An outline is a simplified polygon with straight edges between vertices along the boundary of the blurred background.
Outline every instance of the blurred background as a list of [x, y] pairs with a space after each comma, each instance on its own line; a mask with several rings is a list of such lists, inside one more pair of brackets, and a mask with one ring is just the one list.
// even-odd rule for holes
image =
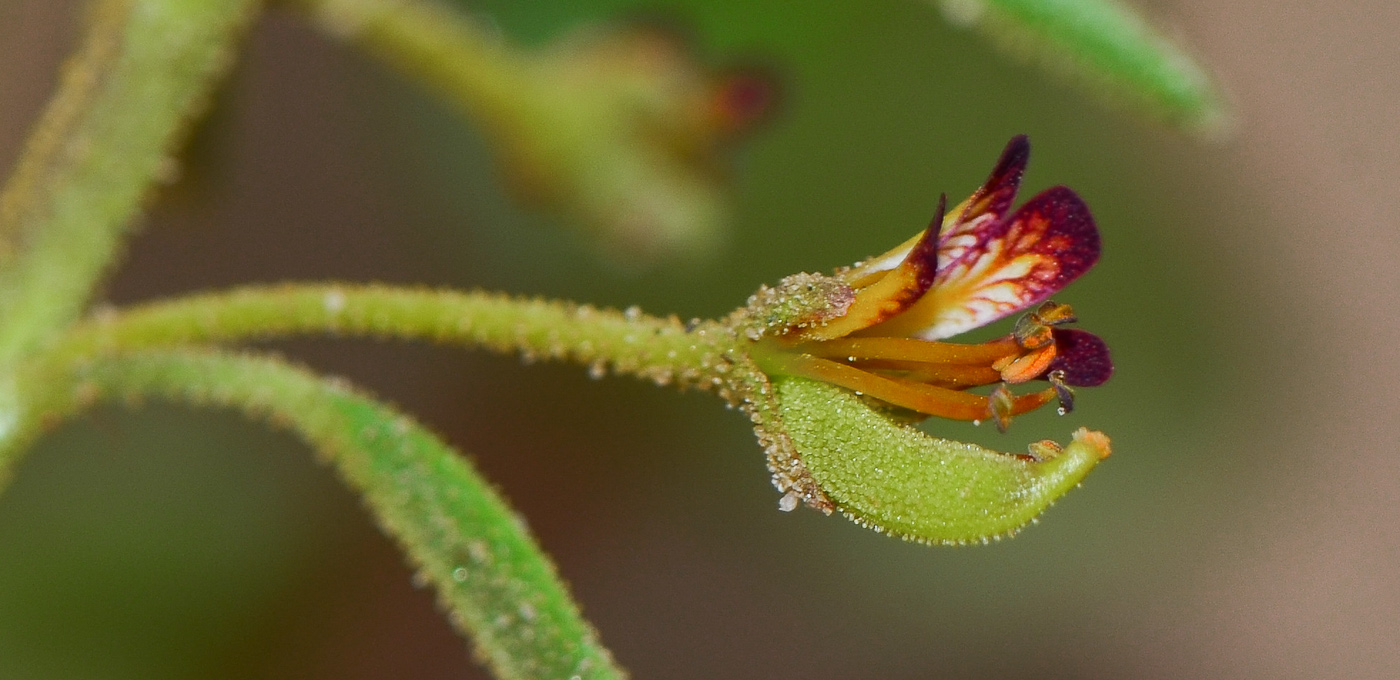
[[[1009, 58], [916, 0], [686, 1], [659, 6], [686, 23], [710, 64], [762, 63], [782, 79], [782, 109], [737, 158], [735, 221], [717, 260], [643, 271], [611, 265], [557, 220], [520, 209], [506, 197], [481, 134], [420, 89], [279, 11], [259, 23], [211, 115], [192, 138], [182, 179], [163, 191], [102, 297], [117, 304], [242, 283], [326, 279], [496, 289], [704, 318], [727, 313], [759, 285], [797, 271], [823, 271], [887, 249], [926, 224], [942, 191], [956, 200], [980, 184], [1009, 136], [1028, 132], [1035, 147], [1023, 197], [1055, 183], [1073, 186], [1093, 208], [1105, 241], [1102, 264], [1059, 297], [1112, 346], [1119, 373], [1107, 386], [1082, 392], [1075, 414], [1025, 416], [1007, 434], [938, 422], [930, 431], [1009, 450], [1086, 425], [1111, 435], [1115, 455], [1023, 535], [988, 547], [936, 548], [906, 544], [807, 510], [781, 514], [748, 423], [707, 394], [679, 393], [628, 379], [589, 380], [584, 369], [421, 345], [344, 340], [281, 342], [271, 348], [369, 387], [463, 448], [524, 515], [618, 658], [638, 678], [1390, 678], [1400, 676], [1400, 402], [1396, 329], [1400, 139], [1394, 132], [1400, 75], [1393, 43], [1400, 7], [1392, 2], [1154, 0], [1136, 4], [1195, 47], [1231, 96], [1238, 123], [1233, 139], [1213, 146], [1154, 126]], [[227, 414], [154, 405], [135, 411], [100, 409], [53, 432], [31, 453], [0, 502], [0, 678], [486, 678], [352, 495], [290, 436]], [[9, 167], [79, 33], [78, 2], [3, 0], [0, 10], [0, 158]], [[583, 22], [638, 10], [632, 3], [474, 0], [470, 7], [518, 42], [539, 45]]]

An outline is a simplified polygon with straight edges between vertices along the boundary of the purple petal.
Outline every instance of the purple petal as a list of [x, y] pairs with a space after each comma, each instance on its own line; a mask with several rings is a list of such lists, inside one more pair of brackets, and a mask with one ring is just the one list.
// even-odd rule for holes
[[1010, 207], [1018, 190], [1028, 162], [1030, 150], [1028, 139], [1025, 135], [1017, 135], [1010, 140], [1004, 149], [996, 165], [985, 183], [965, 202], [962, 212], [957, 218], [959, 224], [964, 225], [975, 221], [984, 215], [990, 215], [1000, 218]]
[[1055, 187], [1035, 196], [1007, 219], [979, 219], [976, 225], [940, 239], [937, 277], [931, 290], [910, 309], [882, 324], [879, 331], [893, 336], [908, 335], [935, 341], [976, 328], [1039, 304], [1089, 269], [1099, 258], [1100, 240], [1092, 217], [1082, 200], [1069, 188]]
[[1048, 368], [1047, 373], [1058, 370], [1064, 371], [1066, 383], [1073, 386], [1090, 387], [1101, 385], [1111, 377], [1114, 370], [1108, 347], [1102, 339], [1090, 332], [1074, 329], [1053, 329], [1057, 355]]

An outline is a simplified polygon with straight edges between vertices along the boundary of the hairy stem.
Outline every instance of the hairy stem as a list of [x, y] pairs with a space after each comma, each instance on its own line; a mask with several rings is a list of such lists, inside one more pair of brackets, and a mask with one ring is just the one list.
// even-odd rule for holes
[[563, 302], [523, 299], [498, 294], [361, 285], [288, 284], [274, 287], [253, 287], [148, 304], [119, 312], [103, 313], [76, 328], [55, 350], [51, 360], [62, 362], [84, 355], [175, 345], [241, 341], [299, 334], [343, 334], [430, 340], [519, 353], [528, 359], [544, 358], [570, 360], [592, 366], [596, 373], [609, 369], [666, 383], [720, 387], [732, 365], [728, 356], [737, 343], [734, 333], [714, 322], [701, 323], [689, 330], [676, 319], [644, 315], [634, 308], [621, 312]]
[[97, 281], [116, 254], [119, 243], [153, 185], [174, 175], [172, 155], [184, 129], [207, 100], [213, 84], [230, 64], [236, 43], [258, 8], [257, 0], [102, 0], [94, 5], [82, 48], [66, 65], [57, 93], [42, 116], [9, 182], [0, 196], [0, 366], [10, 366], [19, 356], [40, 346], [79, 315]]
[[518, 517], [464, 458], [414, 420], [344, 385], [278, 360], [200, 350], [179, 350], [106, 357], [78, 365], [49, 390], [48, 420], [69, 415], [96, 401], [130, 402], [151, 397], [234, 408], [291, 429], [327, 460], [367, 502], [380, 526], [400, 543], [423, 579], [433, 584], [458, 627], [473, 638], [480, 658], [503, 680], [544, 678], [617, 679], [625, 677], [571, 599], [557, 573]]

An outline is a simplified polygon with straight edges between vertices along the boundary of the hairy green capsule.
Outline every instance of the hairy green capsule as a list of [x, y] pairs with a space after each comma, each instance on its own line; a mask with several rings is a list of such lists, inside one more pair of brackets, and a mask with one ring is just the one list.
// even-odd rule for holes
[[786, 376], [775, 381], [784, 427], [813, 478], [840, 512], [866, 527], [923, 544], [981, 542], [1015, 533], [1081, 481], [1110, 451], [1108, 437], [1081, 428], [1064, 449], [1050, 442], [1033, 444], [1030, 456], [999, 453], [975, 445], [934, 438], [871, 407], [852, 392], [825, 383]]

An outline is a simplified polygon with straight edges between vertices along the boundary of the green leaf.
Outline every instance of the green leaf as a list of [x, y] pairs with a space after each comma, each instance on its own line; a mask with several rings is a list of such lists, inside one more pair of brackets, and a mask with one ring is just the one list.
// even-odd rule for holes
[[290, 428], [323, 456], [364, 499], [381, 527], [400, 542], [424, 580], [434, 585], [455, 623], [475, 641], [478, 654], [502, 680], [545, 678], [613, 679], [625, 677], [570, 598], [566, 588], [520, 518], [462, 457], [411, 418], [336, 382], [274, 359], [192, 350], [119, 356], [95, 360], [80, 371], [69, 386], [46, 384], [50, 398], [69, 399], [67, 403], [52, 403], [50, 417], [69, 414], [96, 399], [130, 401], [159, 396], [187, 403], [233, 407]]
[[1227, 133], [1230, 121], [1221, 96], [1204, 69], [1181, 46], [1158, 31], [1128, 5], [1112, 0], [935, 0], [952, 23], [976, 27], [1009, 52], [1085, 82], [1110, 99], [1127, 100], [1155, 116], [1204, 136], [1218, 136]]
[[964, 543], [1008, 536], [1035, 519], [1048, 506], [1080, 482], [1109, 452], [1107, 436], [1081, 429], [1064, 449], [1045, 441], [1031, 447], [1042, 460], [996, 452], [969, 444], [933, 438], [876, 410], [848, 390], [803, 378], [781, 377], [774, 380], [783, 427], [809, 472], [838, 510], [864, 526], [913, 541], [931, 543]]
[[42, 116], [14, 172], [0, 196], [0, 325], [0, 365], [10, 365], [18, 356], [37, 347], [79, 315], [97, 281], [116, 254], [121, 239], [156, 182], [170, 179], [176, 170], [172, 156], [186, 126], [207, 101], [213, 84], [229, 67], [237, 42], [261, 4], [255, 0], [104, 0], [95, 4], [81, 50], [65, 67], [59, 89]]

